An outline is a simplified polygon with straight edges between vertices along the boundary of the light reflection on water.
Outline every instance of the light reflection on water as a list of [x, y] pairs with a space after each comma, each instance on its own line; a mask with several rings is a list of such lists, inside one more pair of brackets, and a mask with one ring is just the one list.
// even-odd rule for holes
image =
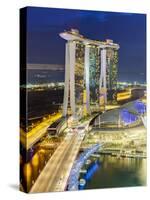
[[80, 189], [89, 189], [104, 188], [119, 187], [138, 186], [142, 186], [146, 185], [146, 169], [147, 165], [146, 163], [146, 159], [138, 158], [120, 158], [114, 157], [107, 155], [101, 155], [98, 161], [99, 162], [93, 162], [89, 169], [87, 175], [83, 175], [79, 178], [83, 178], [87, 181], [85, 187], [80, 187]]

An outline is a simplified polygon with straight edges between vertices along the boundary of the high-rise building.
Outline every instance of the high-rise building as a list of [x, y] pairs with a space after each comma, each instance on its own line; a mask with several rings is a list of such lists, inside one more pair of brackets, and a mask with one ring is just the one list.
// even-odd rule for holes
[[79, 34], [79, 30], [73, 29], [71, 31], [67, 31], [59, 34], [61, 37], [67, 40], [66, 47], [65, 70], [65, 83], [64, 96], [63, 115], [66, 116], [67, 114], [68, 107], [70, 107], [72, 116], [75, 118], [93, 112], [93, 108], [100, 108], [101, 98], [105, 99], [104, 100], [104, 106], [107, 102], [107, 89], [112, 89], [116, 88], [117, 84], [117, 62], [118, 58], [117, 55], [117, 51], [119, 48], [119, 44], [114, 44], [112, 40], [108, 40], [104, 42], [93, 40], [88, 39]]
[[94, 45], [90, 45], [89, 62], [89, 81], [90, 79], [89, 83], [90, 97], [90, 107], [92, 111], [92, 107], [99, 106], [99, 88], [100, 72], [100, 48], [98, 46]]
[[75, 63], [74, 80], [75, 86], [74, 84], [75, 89], [74, 93], [75, 97], [75, 102], [76, 106], [75, 111], [78, 115], [82, 115], [83, 111], [83, 103], [84, 105], [83, 99], [83, 95], [85, 87], [84, 78], [84, 50], [85, 48], [83, 43], [79, 41], [75, 41], [76, 48], [75, 59]]
[[[106, 75], [107, 89], [110, 90], [117, 89], [117, 81], [118, 69], [117, 64], [118, 66], [118, 51], [119, 50], [108, 47], [107, 49], [106, 58], [107, 66], [106, 71]], [[113, 41], [111, 40], [106, 40], [107, 44], [109, 42], [113, 43]]]

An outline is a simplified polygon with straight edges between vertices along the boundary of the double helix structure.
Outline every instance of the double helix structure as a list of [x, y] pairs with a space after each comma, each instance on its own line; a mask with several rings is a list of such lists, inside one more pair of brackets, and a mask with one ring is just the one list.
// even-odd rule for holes
[[99, 150], [100, 147], [101, 149], [102, 144], [97, 144], [95, 145], [91, 146], [93, 147], [88, 148], [82, 153], [80, 155], [76, 161], [75, 161], [70, 174], [68, 182], [68, 190], [70, 191], [74, 190], [78, 190], [79, 182], [80, 171], [84, 164], [87, 159], [94, 153]]

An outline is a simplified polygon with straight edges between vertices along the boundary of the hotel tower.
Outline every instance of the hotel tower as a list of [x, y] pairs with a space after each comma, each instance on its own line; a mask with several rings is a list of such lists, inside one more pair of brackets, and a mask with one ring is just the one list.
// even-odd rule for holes
[[117, 72], [118, 54], [119, 44], [114, 44], [112, 40], [106, 40], [105, 42], [94, 40], [88, 39], [79, 34], [79, 31], [75, 29], [71, 29], [71, 31], [66, 31], [59, 34], [63, 39], [67, 40], [65, 50], [65, 86], [64, 91], [63, 112], [63, 116], [67, 116], [69, 106], [71, 110], [71, 115], [74, 117], [81, 117], [88, 114], [96, 110], [100, 110], [100, 106], [105, 106], [107, 102], [107, 90], [116, 89], [117, 85]]

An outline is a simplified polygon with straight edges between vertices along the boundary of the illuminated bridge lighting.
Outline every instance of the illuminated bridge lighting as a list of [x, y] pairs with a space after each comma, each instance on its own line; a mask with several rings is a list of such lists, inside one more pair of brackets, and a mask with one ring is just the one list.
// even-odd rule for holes
[[[93, 163], [89, 168], [87, 172], [84, 176], [83, 178], [87, 181], [91, 179], [96, 171], [99, 169], [100, 165], [99, 161], [97, 161]], [[79, 189], [81, 190], [84, 189], [85, 185], [79, 185]]]
[[146, 106], [143, 102], [139, 101], [137, 101], [134, 103], [134, 107], [138, 113], [139, 114], [144, 114], [146, 111]]
[[97, 170], [98, 168], [99, 170], [100, 164], [99, 162], [95, 162], [88, 170], [84, 177], [86, 180], [90, 180], [94, 174]]
[[123, 125], [129, 125], [137, 121], [138, 120], [138, 116], [135, 115], [131, 113], [126, 109], [122, 109], [120, 112], [121, 121], [125, 124]]
[[83, 166], [85, 162], [90, 156], [92, 154], [98, 150], [101, 146], [100, 144], [97, 144], [91, 147], [92, 148], [88, 148], [82, 153], [81, 153], [79, 157], [75, 162], [72, 169], [69, 177], [68, 186], [68, 190], [78, 190], [79, 181], [78, 178], [79, 180], [80, 171]]

